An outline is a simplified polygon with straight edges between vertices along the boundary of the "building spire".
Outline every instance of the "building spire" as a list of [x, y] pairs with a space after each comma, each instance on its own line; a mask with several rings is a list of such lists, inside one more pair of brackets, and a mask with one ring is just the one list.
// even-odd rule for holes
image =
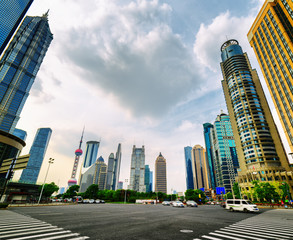
[[45, 14], [44, 13], [42, 17], [48, 18], [49, 10], [50, 10], [49, 8]]
[[80, 139], [79, 149], [81, 149], [82, 142], [85, 128], [85, 125], [82, 132], [81, 141]]

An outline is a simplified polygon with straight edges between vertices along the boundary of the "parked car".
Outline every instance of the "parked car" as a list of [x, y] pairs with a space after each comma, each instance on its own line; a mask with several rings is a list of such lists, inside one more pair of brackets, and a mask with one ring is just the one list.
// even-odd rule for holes
[[197, 203], [195, 201], [189, 200], [186, 202], [186, 206], [189, 207], [189, 206], [192, 207], [198, 207]]
[[89, 199], [83, 199], [82, 203], [89, 203]]
[[257, 206], [250, 201], [249, 200], [241, 199], [229, 199], [227, 200], [226, 201], [226, 209], [230, 210], [231, 211], [235, 211], [252, 212], [258, 212], [259, 210]]
[[175, 207], [184, 207], [184, 204], [180, 201], [175, 201], [177, 202], [173, 202], [172, 206]]
[[104, 203], [106, 202], [104, 200], [97, 199], [96, 198], [95, 203], [99, 204]]
[[89, 203], [91, 204], [96, 202], [95, 201], [94, 199], [89, 199]]
[[170, 201], [163, 201], [162, 204], [164, 206], [170, 206]]

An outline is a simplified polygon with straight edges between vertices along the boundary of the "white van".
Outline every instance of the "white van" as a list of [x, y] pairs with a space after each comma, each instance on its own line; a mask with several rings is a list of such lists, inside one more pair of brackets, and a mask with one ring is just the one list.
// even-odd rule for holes
[[235, 211], [252, 212], [258, 212], [259, 210], [257, 206], [250, 201], [249, 200], [241, 199], [229, 199], [227, 200], [226, 201], [226, 209], [230, 210], [231, 211]]

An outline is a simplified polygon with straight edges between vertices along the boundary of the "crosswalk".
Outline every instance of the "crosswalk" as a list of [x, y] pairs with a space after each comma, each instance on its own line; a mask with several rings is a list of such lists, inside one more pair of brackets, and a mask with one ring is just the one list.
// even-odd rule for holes
[[293, 239], [293, 210], [277, 209], [279, 210], [271, 210], [247, 219], [241, 221], [224, 228], [215, 231], [197, 238], [192, 240], [204, 240], [208, 239], [213, 240], [224, 240], [228, 239], [239, 240], [286, 240]]
[[66, 230], [42, 221], [26, 216], [7, 210], [0, 210], [0, 239], [3, 240], [33, 240], [31, 239], [38, 240], [36, 239], [49, 240], [61, 239], [82, 240], [90, 238], [88, 236], [82, 236], [78, 233], [74, 233], [69, 230]]

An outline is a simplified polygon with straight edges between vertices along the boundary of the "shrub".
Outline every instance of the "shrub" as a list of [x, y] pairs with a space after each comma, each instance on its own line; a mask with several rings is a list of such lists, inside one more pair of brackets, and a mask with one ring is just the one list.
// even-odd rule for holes
[[10, 204], [6, 203], [0, 203], [0, 208], [8, 208], [6, 207]]

